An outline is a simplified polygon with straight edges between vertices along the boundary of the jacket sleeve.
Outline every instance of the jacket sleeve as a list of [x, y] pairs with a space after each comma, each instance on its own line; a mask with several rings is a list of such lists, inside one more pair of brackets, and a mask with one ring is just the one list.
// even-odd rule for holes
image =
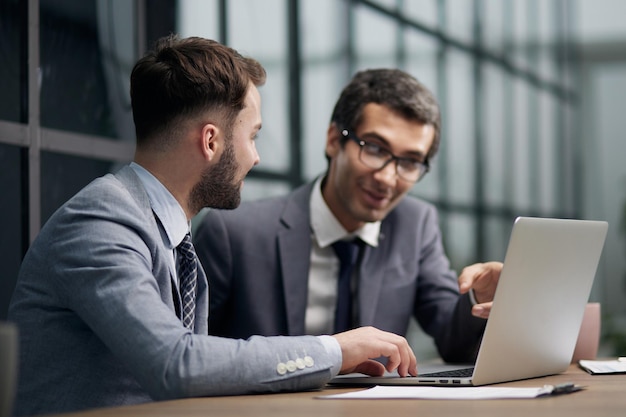
[[449, 261], [445, 253], [438, 221], [437, 213], [434, 207], [426, 204], [427, 209], [418, 226], [420, 239], [418, 243], [419, 251], [419, 267], [418, 288], [415, 306], [415, 315], [423, 330], [433, 337], [439, 353], [442, 359], [447, 362], [474, 362], [486, 323], [485, 319], [477, 318], [471, 315], [471, 302], [468, 295], [459, 295], [457, 275], [450, 267]]
[[[89, 245], [93, 262], [89, 268], [81, 267], [81, 260], [68, 254], [65, 264], [68, 272], [62, 279], [68, 286], [64, 292], [71, 307], [97, 335], [116, 357], [120, 358], [130, 372], [154, 399], [164, 399], [194, 396], [221, 395], [301, 390], [321, 387], [331, 376], [331, 370], [340, 359], [330, 354], [317, 337], [282, 338], [252, 337], [246, 340], [221, 338], [207, 335], [205, 325], [203, 334], [193, 334], [185, 328], [170, 307], [162, 301], [164, 280], [170, 280], [169, 273], [164, 276], [164, 269], [154, 270], [161, 262], [155, 255], [164, 256], [166, 251], [158, 251], [160, 243], [146, 244], [140, 232], [142, 225], [131, 228], [125, 223], [92, 215], [91, 222], [68, 222], [76, 228], [74, 244], [79, 245], [81, 232], [90, 237]], [[280, 365], [310, 358], [305, 366], [283, 372]]]
[[[61, 381], [56, 389], [60, 393], [85, 391], [84, 396], [109, 396], [108, 404], [130, 401], [137, 384], [154, 399], [168, 399], [195, 396], [225, 395], [313, 389], [322, 386], [332, 377], [332, 369], [342, 362], [340, 355], [328, 351], [320, 339], [312, 336], [286, 338], [282, 337], [252, 337], [246, 340], [222, 338], [206, 335], [206, 324], [194, 334], [183, 326], [171, 305], [172, 291], [169, 263], [162, 258], [169, 256], [150, 217], [150, 209], [139, 208], [128, 194], [111, 192], [110, 187], [93, 187], [64, 207], [53, 219], [34, 245], [18, 291], [14, 314], [20, 321], [30, 350], [39, 349], [37, 355], [56, 365], [46, 367], [49, 379]], [[33, 298], [50, 293], [51, 304], [38, 310], [33, 305]], [[71, 360], [60, 362], [68, 350], [72, 352]], [[305, 360], [306, 366], [286, 366], [292, 363], [300, 363]], [[205, 301], [204, 314], [209, 309]]]

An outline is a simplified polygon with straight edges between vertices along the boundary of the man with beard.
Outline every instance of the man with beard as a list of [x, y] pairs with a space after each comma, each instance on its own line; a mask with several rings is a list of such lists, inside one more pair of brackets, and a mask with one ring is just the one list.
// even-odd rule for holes
[[397, 370], [403, 376], [416, 374], [416, 359], [404, 338], [369, 327], [330, 336], [274, 337], [252, 337], [244, 341], [208, 336], [208, 281], [192, 249], [189, 220], [204, 206], [231, 209], [239, 205], [244, 176], [260, 160], [254, 145], [261, 123], [259, 86], [265, 83], [265, 69], [255, 60], [242, 56], [232, 49], [206, 39], [169, 37], [161, 39], [152, 51], [136, 63], [131, 74], [131, 99], [137, 139], [134, 161], [116, 173], [94, 180], [55, 212], [42, 229], [24, 258], [9, 310], [9, 319], [17, 324], [20, 332], [20, 366], [16, 415], [53, 413], [185, 397], [302, 390], [321, 387], [336, 374], [355, 371], [381, 376], [386, 367], [371, 358], [388, 357], [387, 370]]
[[[202, 220], [195, 234], [197, 252], [211, 282], [209, 329], [214, 335], [245, 338], [251, 334], [277, 335], [325, 334], [368, 325], [405, 336], [411, 317], [415, 318], [426, 333], [432, 336], [442, 359], [451, 362], [471, 362], [475, 359], [502, 266], [498, 261], [476, 264], [464, 269], [458, 279], [445, 255], [435, 206], [406, 194], [426, 173], [439, 145], [440, 109], [432, 93], [408, 73], [395, 69], [371, 69], [357, 73], [342, 92], [336, 104], [327, 130], [325, 149], [328, 171], [285, 196], [244, 203], [235, 211], [210, 210]], [[334, 242], [355, 241], [352, 273], [342, 274], [341, 253]]]

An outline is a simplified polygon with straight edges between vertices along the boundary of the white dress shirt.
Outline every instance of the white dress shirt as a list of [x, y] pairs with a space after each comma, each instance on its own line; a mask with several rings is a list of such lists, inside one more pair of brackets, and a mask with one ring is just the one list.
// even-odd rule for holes
[[[377, 247], [380, 231], [380, 222], [369, 223], [349, 234], [342, 226], [333, 214], [323, 198], [321, 190], [322, 176], [314, 184], [310, 201], [311, 225], [312, 232], [311, 236], [312, 244], [308, 285], [308, 297], [305, 320], [305, 333], [314, 335], [333, 334], [336, 303], [337, 299], [337, 283], [339, 272], [339, 261], [331, 245], [336, 241], [358, 237], [370, 246]], [[353, 297], [356, 292], [357, 286], [353, 282]]]

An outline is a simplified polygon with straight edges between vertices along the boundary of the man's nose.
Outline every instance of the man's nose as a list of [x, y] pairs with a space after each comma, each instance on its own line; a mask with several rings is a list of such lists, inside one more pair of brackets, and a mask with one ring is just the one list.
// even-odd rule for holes
[[385, 183], [391, 186], [396, 184], [397, 178], [397, 169], [395, 160], [392, 159], [387, 162], [385, 166], [379, 169], [375, 173], [375, 178], [380, 181]]

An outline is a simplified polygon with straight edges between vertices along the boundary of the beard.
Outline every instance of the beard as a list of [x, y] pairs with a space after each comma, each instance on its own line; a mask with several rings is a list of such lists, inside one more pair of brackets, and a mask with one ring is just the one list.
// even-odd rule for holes
[[232, 139], [228, 137], [226, 147], [218, 164], [205, 170], [200, 180], [191, 191], [189, 205], [193, 212], [197, 213], [203, 208], [208, 207], [222, 209], [233, 209], [239, 206], [241, 201], [240, 188], [241, 182], [236, 179], [239, 166], [236, 161]]

